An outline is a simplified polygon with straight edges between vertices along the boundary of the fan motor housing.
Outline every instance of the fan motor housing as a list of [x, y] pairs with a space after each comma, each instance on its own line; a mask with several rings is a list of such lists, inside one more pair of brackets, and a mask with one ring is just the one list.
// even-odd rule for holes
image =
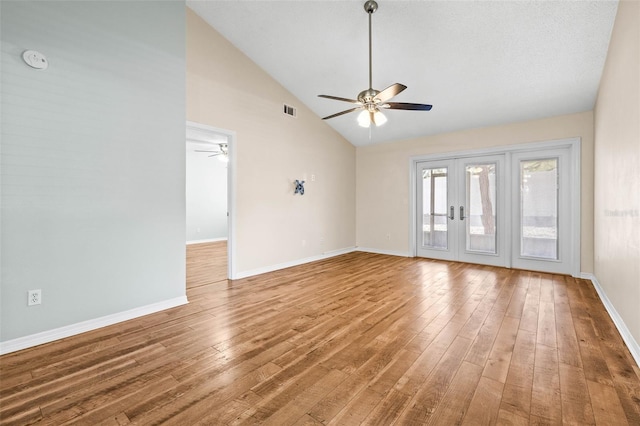
[[376, 103], [375, 98], [380, 92], [377, 90], [371, 88], [366, 90], [359, 93], [357, 99], [360, 102], [365, 105], [370, 104], [374, 104]]

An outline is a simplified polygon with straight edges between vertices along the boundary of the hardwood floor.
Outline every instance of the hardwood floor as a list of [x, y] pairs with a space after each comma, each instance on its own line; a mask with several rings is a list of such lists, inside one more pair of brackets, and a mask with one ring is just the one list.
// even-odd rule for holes
[[[456, 263], [358, 253], [351, 254], [237, 281], [206, 282], [206, 272], [187, 290], [190, 304], [0, 358], [0, 417], [2, 424], [84, 424], [91, 425], [164, 424], [383, 425], [567, 424], [640, 425], [640, 372], [589, 282], [568, 277]], [[188, 254], [197, 256], [200, 250], [190, 250]]]
[[228, 275], [227, 268], [227, 241], [219, 241], [206, 243], [190, 244], [186, 246], [186, 274], [187, 288], [190, 288], [213, 283], [227, 279]]

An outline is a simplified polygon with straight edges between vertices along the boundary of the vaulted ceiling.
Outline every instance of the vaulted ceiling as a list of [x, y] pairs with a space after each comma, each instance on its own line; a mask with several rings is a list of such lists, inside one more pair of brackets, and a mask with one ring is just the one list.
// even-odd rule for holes
[[[369, 129], [357, 126], [357, 112], [327, 120], [328, 124], [357, 146], [591, 110], [595, 102], [617, 7], [617, 1], [412, 1], [378, 0], [379, 8], [372, 16], [373, 30], [373, 88], [381, 90], [397, 81], [409, 87], [393, 101], [433, 104], [430, 112], [385, 110], [388, 122], [382, 126]], [[359, 92], [368, 88], [368, 16], [363, 7], [364, 1], [241, 1], [187, 0], [187, 5], [321, 118], [352, 107], [349, 103], [319, 98], [319, 93], [354, 99]]]

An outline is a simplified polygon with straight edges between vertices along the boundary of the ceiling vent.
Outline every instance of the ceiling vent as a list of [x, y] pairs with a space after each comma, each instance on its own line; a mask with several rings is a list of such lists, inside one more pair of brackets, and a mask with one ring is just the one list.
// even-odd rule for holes
[[283, 110], [284, 114], [294, 117], [297, 117], [297, 109], [294, 107], [284, 104], [283, 106]]

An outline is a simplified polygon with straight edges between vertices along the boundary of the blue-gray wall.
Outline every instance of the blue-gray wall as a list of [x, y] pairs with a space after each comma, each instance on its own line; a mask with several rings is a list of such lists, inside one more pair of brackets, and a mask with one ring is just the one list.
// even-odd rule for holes
[[[44, 2], [0, 1], [2, 54], [1, 99], [1, 312], [0, 341], [5, 341], [185, 296], [185, 5], [182, 1]], [[29, 48], [44, 53], [51, 64], [47, 70], [34, 70], [24, 63], [20, 54]], [[27, 290], [43, 289], [43, 305], [27, 308]]]

